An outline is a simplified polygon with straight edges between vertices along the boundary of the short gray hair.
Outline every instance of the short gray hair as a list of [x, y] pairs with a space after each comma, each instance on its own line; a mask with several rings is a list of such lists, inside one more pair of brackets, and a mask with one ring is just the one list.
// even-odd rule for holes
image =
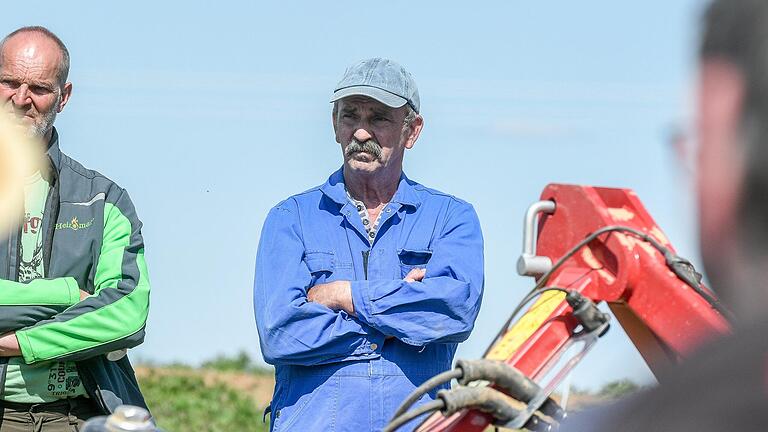
[[404, 127], [410, 127], [413, 122], [419, 115], [411, 106], [407, 104], [406, 106], [407, 108], [407, 114], [404, 120]]
[[2, 58], [3, 52], [6, 42], [15, 36], [22, 33], [34, 33], [46, 37], [56, 43], [61, 53], [61, 59], [57, 69], [57, 79], [60, 87], [63, 87], [67, 80], [70, 67], [70, 57], [69, 52], [65, 45], [59, 37], [45, 27], [39, 26], [25, 26], [27, 27], [22, 27], [10, 33], [0, 41], [0, 66], [2, 63]]

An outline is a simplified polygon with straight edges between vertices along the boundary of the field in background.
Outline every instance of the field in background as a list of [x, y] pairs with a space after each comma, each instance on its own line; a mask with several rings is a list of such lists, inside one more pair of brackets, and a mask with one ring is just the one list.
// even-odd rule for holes
[[219, 357], [205, 363], [197, 369], [183, 364], [157, 365], [146, 364], [136, 367], [137, 377], [146, 400], [160, 427], [167, 432], [208, 432], [249, 431], [260, 432], [269, 430], [268, 423], [262, 422], [262, 412], [270, 401], [274, 383], [272, 370], [255, 366], [244, 352], [233, 357]]
[[[136, 368], [137, 376], [148, 404], [160, 427], [167, 432], [201, 432], [268, 431], [268, 424], [262, 421], [262, 412], [270, 401], [274, 384], [274, 379], [272, 370], [255, 365], [245, 352], [231, 357], [221, 356], [204, 363], [198, 369], [183, 364], [161, 365], [143, 364]], [[606, 384], [597, 391], [572, 388], [568, 404], [569, 409], [577, 410], [615, 399], [638, 390], [639, 386], [628, 380], [621, 380]]]

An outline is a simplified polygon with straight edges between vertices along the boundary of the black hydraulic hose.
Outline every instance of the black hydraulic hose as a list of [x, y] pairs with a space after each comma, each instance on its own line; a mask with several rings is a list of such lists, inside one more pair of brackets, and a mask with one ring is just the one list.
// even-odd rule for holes
[[[515, 368], [502, 362], [484, 359], [477, 360], [459, 360], [455, 369], [444, 372], [428, 380], [412, 392], [401, 405], [384, 431], [393, 431], [425, 413], [439, 409], [448, 416], [462, 409], [476, 409], [491, 414], [499, 425], [508, 422], [521, 413], [509, 405], [505, 396], [494, 388], [482, 386], [474, 387], [464, 387], [470, 383], [481, 380], [491, 382], [510, 397], [526, 404], [535, 398], [542, 390], [539, 386]], [[438, 400], [430, 402], [411, 411], [406, 411], [426, 393], [455, 378], [461, 386], [454, 389], [438, 391]], [[564, 410], [550, 397], [537, 409], [544, 414], [559, 421], [564, 417]], [[529, 420], [525, 427], [530, 430], [549, 430], [550, 425], [534, 415]]]
[[409, 422], [424, 414], [442, 409], [446, 406], [442, 399], [438, 399], [424, 404], [410, 411], [395, 417], [381, 432], [393, 432]]
[[458, 380], [459, 384], [466, 385], [474, 381], [481, 380], [486, 380], [492, 382], [506, 390], [508, 395], [515, 399], [526, 403], [533, 399], [540, 392], [540, 387], [514, 367], [505, 364], [501, 362], [492, 360], [481, 359], [479, 360], [457, 360], [457, 367], [463, 371], [462, 375]]
[[[527, 404], [541, 393], [541, 387], [514, 367], [499, 361], [481, 359], [477, 360], [457, 360], [457, 367], [464, 372], [458, 380], [459, 384], [466, 385], [473, 381], [482, 380], [490, 381], [512, 398]], [[565, 412], [553, 399], [547, 398], [538, 409], [547, 416], [560, 420], [564, 417]]]
[[[438, 392], [438, 398], [442, 400], [445, 406], [441, 410], [442, 414], [447, 417], [464, 409], [474, 409], [491, 415], [494, 419], [494, 424], [501, 425], [507, 424], [522, 413], [510, 405], [506, 396], [497, 390], [489, 387], [458, 387], [450, 390], [442, 390]], [[534, 414], [525, 423], [524, 428], [533, 431], [548, 431], [552, 429], [552, 425]]]
[[431, 378], [412, 391], [411, 393], [399, 407], [393, 416], [393, 418], [400, 416], [404, 413], [417, 401], [425, 394], [437, 387], [445, 383], [449, 382], [453, 379], [457, 379], [461, 377], [463, 373], [461, 369], [456, 368], [448, 371], [443, 372]]
[[498, 424], [503, 424], [508, 422], [517, 416], [520, 412], [508, 404], [503, 394], [489, 387], [459, 387], [449, 390], [439, 390], [438, 397], [444, 404], [442, 412], [445, 416], [449, 416], [463, 409], [470, 408], [478, 410], [492, 415]]

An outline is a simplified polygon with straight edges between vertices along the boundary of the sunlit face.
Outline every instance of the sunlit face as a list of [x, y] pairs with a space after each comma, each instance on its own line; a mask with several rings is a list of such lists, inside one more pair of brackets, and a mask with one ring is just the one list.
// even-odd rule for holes
[[67, 84], [63, 89], [59, 84], [57, 74], [62, 54], [54, 41], [34, 33], [21, 33], [8, 40], [3, 49], [2, 61], [0, 65], [0, 99], [6, 112], [13, 114], [27, 127], [30, 134], [39, 138], [48, 137], [58, 112], [62, 110], [67, 100], [71, 85]]
[[394, 108], [389, 107], [373, 99], [362, 96], [351, 96], [338, 101], [334, 124], [336, 140], [341, 145], [344, 156], [345, 167], [358, 172], [373, 173], [392, 167], [401, 168], [405, 149], [413, 146], [416, 139], [408, 134], [408, 128], [404, 131], [404, 121], [408, 111], [406, 107]]

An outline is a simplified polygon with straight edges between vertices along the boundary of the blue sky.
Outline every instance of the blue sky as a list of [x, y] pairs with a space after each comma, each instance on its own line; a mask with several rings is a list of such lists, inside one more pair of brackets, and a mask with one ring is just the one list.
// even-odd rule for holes
[[[561, 182], [633, 188], [681, 254], [698, 260], [690, 184], [668, 146], [669, 131], [690, 121], [690, 97], [700, 0], [625, 2], [563, 2], [503, 1], [466, 3], [393, 1], [385, 2], [143, 2], [37, 2], [35, 7], [7, 5], [0, 19], [4, 33], [23, 25], [45, 25], [61, 36], [71, 51], [73, 98], [57, 121], [63, 151], [128, 188], [143, 223], [153, 290], [147, 340], [131, 356], [163, 362], [178, 360], [194, 364], [218, 354], [245, 350], [260, 358], [251, 302], [254, 257], [263, 220], [269, 208], [287, 196], [321, 183], [341, 164], [341, 155], [331, 131], [329, 95], [347, 65], [364, 57], [387, 56], [407, 66], [419, 84], [425, 128], [415, 148], [406, 155], [405, 170], [412, 179], [471, 201], [479, 213], [486, 241], [486, 293], [474, 334], [459, 350], [459, 357], [478, 357], [532, 281], [518, 276], [513, 268], [521, 247], [521, 222], [525, 210], [548, 182]], [[650, 374], [616, 325], [574, 374], [573, 383], [592, 388], [620, 376], [648, 382]]]

